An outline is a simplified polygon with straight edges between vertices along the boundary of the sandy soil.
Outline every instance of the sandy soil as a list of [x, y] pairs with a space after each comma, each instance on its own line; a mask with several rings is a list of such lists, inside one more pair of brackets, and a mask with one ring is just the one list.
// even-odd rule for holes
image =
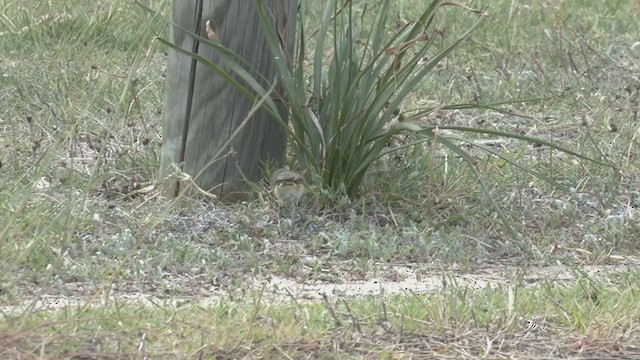
[[[262, 292], [263, 299], [268, 302], [309, 301], [319, 301], [325, 296], [329, 298], [338, 297], [353, 297], [391, 295], [400, 293], [427, 294], [436, 292], [447, 286], [456, 285], [476, 289], [488, 287], [504, 287], [522, 280], [527, 286], [535, 285], [541, 281], [569, 283], [584, 274], [590, 277], [604, 278], [631, 269], [638, 269], [640, 262], [634, 261], [631, 265], [609, 266], [587, 266], [575, 268], [559, 266], [523, 268], [498, 266], [490, 266], [478, 269], [471, 273], [459, 272], [420, 272], [405, 266], [386, 266], [375, 276], [365, 276], [364, 280], [352, 281], [318, 280], [298, 282], [290, 278], [271, 276], [267, 278], [247, 279], [248, 289]], [[187, 305], [209, 306], [230, 298], [230, 293], [225, 290], [223, 286], [200, 287], [191, 295], [169, 296], [154, 294], [144, 291], [120, 290], [115, 285], [106, 290], [94, 291], [90, 294], [75, 291], [74, 295], [44, 294], [27, 299], [21, 304], [0, 306], [0, 310], [6, 314], [14, 314], [24, 311], [53, 311], [86, 306], [98, 307], [119, 304], [180, 307]]]

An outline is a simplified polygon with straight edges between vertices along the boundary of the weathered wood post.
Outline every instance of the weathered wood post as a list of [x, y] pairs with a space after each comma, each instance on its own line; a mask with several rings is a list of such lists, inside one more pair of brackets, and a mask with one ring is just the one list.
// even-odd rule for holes
[[[241, 130], [226, 149], [221, 149], [245, 119], [254, 102], [202, 63], [195, 64], [195, 78], [192, 101], [188, 104], [192, 58], [170, 49], [167, 67], [165, 110], [160, 176], [163, 181], [163, 191], [166, 196], [172, 197], [189, 188], [188, 184], [166, 178], [178, 168], [192, 177], [196, 185], [222, 198], [240, 199], [245, 186], [244, 178], [255, 181], [262, 177], [262, 163], [268, 160], [281, 164], [284, 158], [286, 134], [279, 124], [264, 111], [258, 111]], [[197, 22], [199, 33], [206, 37], [205, 28], [206, 21], [212, 21], [216, 28], [216, 35], [222, 44], [240, 55], [252, 65], [252, 69], [245, 67], [268, 90], [276, 76], [276, 66], [263, 35], [254, 0], [203, 0], [201, 19], [196, 19], [199, 1], [174, 0], [172, 18], [177, 25], [195, 32]], [[283, 36], [285, 50], [292, 54], [297, 12], [297, 0], [264, 0], [273, 15], [273, 24]], [[191, 52], [194, 48], [194, 39], [188, 33], [172, 26], [170, 40], [175, 44]], [[199, 54], [218, 64], [223, 65], [215, 50], [204, 43], [199, 43], [197, 47]], [[281, 105], [280, 114], [286, 119], [286, 109]], [[218, 159], [212, 158], [222, 150]], [[185, 131], [185, 121], [189, 125]]]

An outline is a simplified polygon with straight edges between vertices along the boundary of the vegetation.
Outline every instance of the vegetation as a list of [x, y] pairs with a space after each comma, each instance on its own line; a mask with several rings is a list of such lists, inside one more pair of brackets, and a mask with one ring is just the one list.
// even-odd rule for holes
[[[301, 358], [499, 357], [638, 356], [638, 272], [625, 267], [638, 264], [640, 166], [638, 160], [640, 66], [639, 7], [633, 1], [537, 3], [498, 1], [489, 5], [472, 1], [464, 5], [488, 14], [469, 36], [463, 36], [479, 16], [457, 6], [438, 9], [430, 28], [426, 65], [431, 67], [414, 90], [375, 100], [374, 127], [389, 139], [361, 134], [384, 145], [364, 171], [356, 174], [362, 183], [337, 195], [326, 191], [334, 170], [346, 165], [342, 157], [323, 161], [319, 179], [311, 176], [311, 190], [301, 201], [299, 214], [282, 217], [266, 188], [257, 183], [253, 200], [235, 206], [199, 201], [170, 203], [158, 197], [152, 186], [157, 177], [163, 98], [163, 66], [167, 49], [153, 38], [165, 35], [166, 22], [127, 1], [91, 2], [0, 0], [0, 256], [0, 349], [3, 358], [128, 358], [132, 357], [169, 358]], [[429, 9], [422, 1], [404, 0], [367, 8], [356, 2], [350, 13], [356, 28], [324, 31], [326, 46], [309, 35], [299, 74], [316, 93], [326, 97], [312, 57], [321, 56], [327, 78], [348, 65], [331, 62], [333, 52], [344, 51], [363, 60], [353, 75], [368, 67], [368, 40], [357, 48], [332, 34], [340, 33], [370, 39], [377, 34], [361, 24], [377, 17], [387, 25], [381, 37], [399, 42]], [[321, 2], [311, 1], [303, 24], [308, 34], [327, 25]], [[432, 130], [428, 142], [385, 121], [402, 115], [397, 126]], [[376, 87], [356, 86], [347, 96], [366, 105], [367, 90], [383, 95]], [[305, 154], [293, 142], [293, 160], [308, 167], [319, 154]], [[311, 129], [298, 145], [307, 141], [348, 143], [349, 133], [310, 140]], [[495, 204], [522, 239], [516, 241], [498, 222]], [[318, 119], [348, 120], [350, 115], [332, 117], [321, 102], [313, 104]], [[376, 281], [383, 285], [358, 297], [347, 291]], [[596, 162], [553, 150], [535, 138], [556, 144]], [[169, 2], [149, 0], [147, 4], [166, 18]], [[405, 61], [424, 59], [418, 44], [408, 49]], [[291, 136], [301, 138], [294, 116]], [[448, 45], [465, 38], [449, 53]], [[363, 84], [375, 80], [359, 74]]]

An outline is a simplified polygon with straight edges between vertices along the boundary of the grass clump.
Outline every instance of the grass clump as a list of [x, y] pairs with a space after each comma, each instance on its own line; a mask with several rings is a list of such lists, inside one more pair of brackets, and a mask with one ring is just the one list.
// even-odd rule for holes
[[[404, 134], [417, 134], [424, 129], [414, 123], [401, 121], [408, 115], [401, 110], [404, 101], [434, 69], [439, 62], [446, 56], [480, 24], [484, 16], [480, 11], [477, 20], [450, 40], [447, 44], [436, 46], [442, 38], [439, 29], [440, 1], [433, 1], [414, 21], [395, 28], [389, 27], [391, 2], [387, 1], [358, 9], [351, 1], [341, 5], [336, 1], [329, 1], [324, 5], [320, 25], [311, 31], [307, 29], [304, 17], [300, 21], [295, 67], [290, 71], [283, 55], [278, 55], [278, 68], [291, 113], [292, 149], [300, 165], [311, 172], [310, 178], [317, 177], [320, 187], [352, 197], [360, 193], [367, 172], [376, 161], [389, 152], [388, 144], [394, 136]], [[263, 27], [272, 52], [279, 54], [276, 34], [267, 27]], [[301, 13], [305, 15], [309, 5], [302, 1]], [[262, 7], [261, 15], [265, 24], [267, 15]], [[310, 68], [305, 62], [312, 56]]]
[[[637, 7], [632, 3], [563, 1], [561, 4], [521, 4], [502, 0], [488, 5], [489, 17], [451, 52], [403, 99], [404, 122], [411, 120], [424, 129], [438, 129], [437, 138], [393, 137], [387, 153], [370, 166], [355, 197], [337, 196], [321, 186], [325, 177], [307, 172], [316, 186], [303, 198], [294, 218], [281, 218], [266, 189], [256, 190], [252, 201], [228, 206], [216, 202], [189, 201], [179, 208], [156, 197], [154, 192], [135, 192], [157, 177], [165, 50], [152, 39], [164, 31], [164, 22], [137, 11], [131, 3], [0, 1], [0, 358], [124, 357], [638, 357], [638, 263], [640, 169], [636, 166], [638, 122]], [[436, 36], [427, 61], [478, 16], [461, 9], [440, 9], [434, 24], [444, 24], [444, 33]], [[616, 165], [614, 169], [550, 150], [538, 143], [492, 135], [490, 130], [549, 140], [593, 159]], [[394, 1], [388, 9], [391, 28], [398, 15], [413, 25], [429, 4], [420, 1]], [[328, 76], [334, 46], [341, 46], [347, 34], [340, 26], [327, 28], [323, 74]], [[492, 201], [523, 236], [527, 246], [520, 249], [500, 225]], [[360, 38], [359, 19], [370, 19], [383, 4], [367, 9], [353, 5], [351, 33]], [[305, 29], [321, 28], [323, 3], [310, 3]], [[314, 36], [308, 42], [304, 76], [307, 81], [313, 76]], [[498, 108], [447, 108], [446, 103], [474, 105], [510, 101]], [[319, 120], [328, 105], [305, 94]], [[514, 162], [546, 176], [566, 189], [514, 167]], [[364, 62], [371, 54], [363, 52], [367, 44], [355, 44], [352, 49]], [[376, 292], [355, 296], [353, 289], [373, 284]], [[406, 109], [435, 109], [416, 119]], [[559, 263], [576, 269], [573, 274], [554, 272]], [[449, 139], [470, 157], [455, 152], [440, 139]], [[168, 12], [168, 2], [149, 1], [150, 6]], [[487, 193], [477, 193], [479, 173]], [[486, 132], [457, 130], [454, 127], [475, 128]], [[60, 304], [55, 312], [41, 304]], [[280, 292], [261, 285], [277, 283]], [[425, 286], [416, 291], [406, 281]], [[539, 102], [518, 102], [516, 99], [541, 99]], [[473, 159], [477, 174], [465, 160]]]

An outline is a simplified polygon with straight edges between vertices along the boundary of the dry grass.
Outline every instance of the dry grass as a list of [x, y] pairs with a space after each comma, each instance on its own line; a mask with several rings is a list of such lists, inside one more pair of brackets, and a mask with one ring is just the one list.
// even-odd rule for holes
[[[152, 191], [158, 167], [163, 99], [164, 50], [152, 39], [166, 30], [162, 21], [148, 17], [127, 2], [33, 2], [0, 0], [0, 184], [0, 302], [3, 312], [0, 328], [0, 358], [461, 358], [639, 358], [638, 260], [640, 168], [638, 162], [640, 81], [637, 6], [629, 2], [575, 2], [523, 4], [503, 1], [492, 5], [487, 23], [407, 100], [406, 107], [544, 97], [544, 101], [511, 104], [502, 110], [437, 111], [421, 120], [424, 124], [471, 125], [544, 137], [618, 166], [617, 172], [521, 142], [470, 136], [500, 154], [548, 175], [570, 190], [565, 193], [474, 147], [463, 147], [473, 156], [493, 198], [523, 236], [528, 252], [522, 251], [498, 221], [487, 199], [460, 160], [433, 144], [400, 152], [378, 164], [367, 179], [366, 192], [357, 199], [336, 198], [317, 189], [302, 199], [301, 214], [283, 218], [260, 183], [248, 202], [229, 206], [200, 199], [170, 205]], [[442, 277], [448, 285], [424, 294], [404, 293], [356, 297], [328, 293], [326, 300], [286, 296], [279, 302], [268, 301], [268, 292], [259, 285], [271, 278], [284, 278], [301, 286], [347, 284], [379, 278], [388, 283], [399, 280], [399, 268]], [[576, 278], [545, 276], [533, 281], [516, 273], [495, 287], [477, 288], [455, 281], [455, 275], [476, 276], [487, 266], [510, 273], [514, 267], [533, 270], [560, 263], [575, 269]], [[18, 312], [6, 308], [42, 299], [88, 299], [54, 312], [30, 307]], [[582, 276], [579, 272], [590, 265], [613, 265], [621, 272]], [[406, 20], [422, 2], [399, 1], [397, 11]], [[153, 305], [121, 302], [131, 293], [149, 295]], [[445, 18], [442, 26], [455, 27], [465, 19]], [[98, 307], [88, 306], [106, 298], [121, 301]], [[168, 12], [168, 2], [151, 1], [151, 5]], [[200, 307], [199, 299], [215, 296], [215, 302]]]

